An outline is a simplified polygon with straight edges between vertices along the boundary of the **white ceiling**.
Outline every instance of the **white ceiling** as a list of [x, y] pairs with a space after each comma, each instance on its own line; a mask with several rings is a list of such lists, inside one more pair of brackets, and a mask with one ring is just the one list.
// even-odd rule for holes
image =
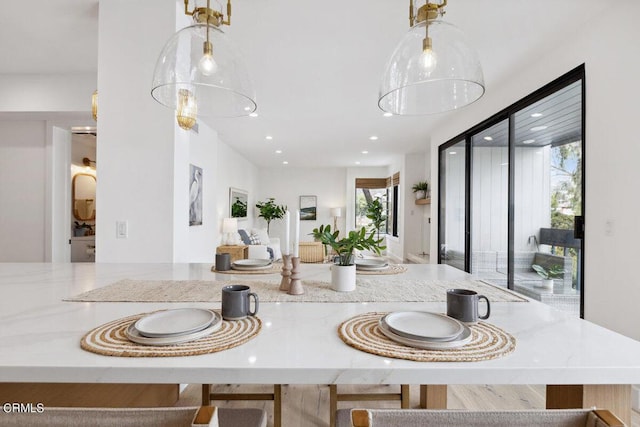
[[[321, 166], [354, 166], [357, 160], [364, 166], [387, 165], [391, 155], [425, 151], [433, 125], [456, 112], [424, 117], [383, 117], [377, 106], [378, 84], [386, 62], [396, 44], [408, 29], [408, 0], [330, 0], [320, 1], [270, 0], [233, 0], [233, 24], [226, 31], [243, 53], [256, 90], [259, 118], [209, 119], [223, 140], [259, 166], [298, 167]], [[544, 51], [575, 32], [609, 5], [598, 0], [450, 0], [445, 19], [462, 29], [477, 49], [483, 66], [487, 92], [539, 57]], [[3, 0], [0, 22], [0, 50], [3, 54], [0, 73], [55, 73], [96, 72], [98, 0], [33, 0], [27, 3]], [[377, 141], [368, 140], [371, 135], [379, 136]], [[281, 166], [284, 159], [290, 165]]]

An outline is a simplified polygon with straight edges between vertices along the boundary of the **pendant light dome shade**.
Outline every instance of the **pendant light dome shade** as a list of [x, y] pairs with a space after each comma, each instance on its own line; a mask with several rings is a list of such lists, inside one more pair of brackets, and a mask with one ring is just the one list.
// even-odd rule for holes
[[257, 107], [254, 90], [243, 62], [238, 50], [218, 27], [203, 23], [187, 27], [177, 32], [167, 41], [157, 61], [153, 76], [151, 94], [156, 101], [170, 108], [178, 110], [185, 102], [185, 94], [193, 98], [188, 102], [195, 102], [198, 116], [227, 117], [235, 117], [246, 116], [255, 111]]
[[483, 74], [477, 53], [467, 42], [462, 31], [453, 25], [439, 19], [422, 21], [413, 26], [397, 46], [386, 67], [380, 88], [378, 105], [383, 111], [398, 115], [426, 115], [458, 109], [479, 99], [485, 92]]

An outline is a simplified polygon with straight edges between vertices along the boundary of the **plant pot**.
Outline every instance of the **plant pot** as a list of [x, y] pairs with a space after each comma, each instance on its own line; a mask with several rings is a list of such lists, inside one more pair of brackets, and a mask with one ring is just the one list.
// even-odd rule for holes
[[342, 292], [349, 292], [355, 290], [356, 286], [356, 269], [355, 265], [342, 266], [337, 264], [331, 265], [332, 286], [335, 291]]
[[415, 195], [416, 199], [422, 199], [426, 198], [426, 191], [420, 190], [419, 190], [415, 192]]
[[554, 279], [542, 279], [540, 284], [538, 285], [536, 285], [536, 287], [544, 289], [553, 290], [554, 286]]

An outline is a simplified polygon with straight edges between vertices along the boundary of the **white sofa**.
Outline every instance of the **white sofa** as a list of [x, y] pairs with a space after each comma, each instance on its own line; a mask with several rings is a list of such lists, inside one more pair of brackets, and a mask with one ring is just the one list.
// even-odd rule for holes
[[[282, 260], [282, 255], [280, 243], [280, 239], [276, 237], [269, 237], [265, 229], [253, 229], [247, 230], [241, 229], [239, 232], [240, 241], [248, 246], [248, 258], [255, 259], [271, 259], [274, 261]], [[261, 243], [256, 244], [251, 241], [252, 236]]]

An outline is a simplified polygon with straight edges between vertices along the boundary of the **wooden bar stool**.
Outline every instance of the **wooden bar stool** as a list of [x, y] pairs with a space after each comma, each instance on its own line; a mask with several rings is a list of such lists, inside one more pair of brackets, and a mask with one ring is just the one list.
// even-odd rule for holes
[[329, 385], [330, 393], [330, 427], [336, 427], [337, 402], [342, 401], [400, 401], [402, 409], [410, 409], [410, 385], [400, 385], [400, 393], [338, 393], [336, 384]]
[[210, 406], [212, 401], [229, 400], [260, 401], [269, 400], [273, 402], [274, 427], [281, 427], [282, 411], [282, 385], [278, 384], [273, 385], [274, 390], [273, 393], [216, 393], [211, 391], [211, 384], [202, 384], [202, 406]]

